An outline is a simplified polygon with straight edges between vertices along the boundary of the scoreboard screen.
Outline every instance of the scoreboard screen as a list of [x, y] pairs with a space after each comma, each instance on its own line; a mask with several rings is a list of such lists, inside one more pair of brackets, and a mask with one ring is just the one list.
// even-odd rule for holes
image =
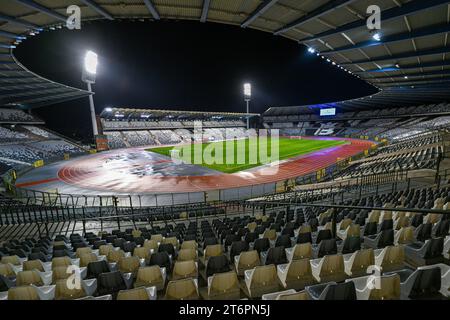
[[320, 112], [320, 116], [335, 116], [336, 114], [336, 108], [328, 108], [326, 109], [321, 109]]

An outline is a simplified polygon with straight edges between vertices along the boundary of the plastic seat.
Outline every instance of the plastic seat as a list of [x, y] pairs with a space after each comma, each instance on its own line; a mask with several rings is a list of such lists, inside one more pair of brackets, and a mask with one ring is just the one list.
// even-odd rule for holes
[[125, 252], [122, 250], [113, 250], [108, 253], [107, 258], [108, 262], [117, 263], [123, 258], [125, 257]]
[[337, 244], [336, 239], [329, 239], [321, 241], [321, 242], [318, 247], [317, 252], [317, 257], [320, 258], [321, 258], [327, 255], [332, 255], [337, 254]]
[[306, 286], [314, 284], [315, 280], [313, 276], [309, 259], [303, 259], [299, 260], [293, 260], [287, 264], [277, 266], [277, 271], [278, 277], [282, 285], [285, 289], [289, 289], [302, 290]]
[[216, 245], [209, 245], [205, 248], [203, 257], [199, 257], [201, 258], [199, 260], [205, 265], [210, 257], [221, 256], [223, 253], [223, 246], [219, 244], [214, 244]]
[[67, 280], [63, 279], [64, 280], [58, 280], [55, 285], [55, 300], [73, 300], [82, 298], [88, 296], [82, 287], [78, 288], [69, 288], [67, 284], [68, 284]]
[[90, 254], [92, 253], [92, 249], [89, 247], [81, 247], [83, 248], [78, 248], [76, 251], [76, 257], [79, 258], [83, 255]]
[[208, 286], [207, 290], [201, 290], [202, 296], [204, 299], [211, 300], [236, 300], [240, 299], [240, 288], [239, 281], [237, 275], [234, 271], [223, 273], [218, 273], [208, 278]]
[[165, 298], [167, 300], [195, 300], [199, 299], [199, 295], [197, 282], [193, 279], [180, 279], [182, 280], [170, 281], [167, 286]]
[[266, 266], [258, 266], [253, 269], [245, 271], [245, 276], [243, 286], [242, 286], [246, 295], [250, 298], [257, 298], [261, 297], [265, 294], [278, 291], [279, 287], [276, 266], [274, 265], [270, 265]]
[[312, 236], [311, 232], [306, 232], [308, 233], [299, 233], [296, 240], [297, 244], [308, 243], [312, 243]]
[[179, 261], [175, 262], [172, 274], [172, 280], [176, 280], [188, 278], [197, 278], [198, 276], [198, 267], [196, 262], [192, 260], [188, 261]]
[[133, 252], [133, 256], [137, 257], [140, 259], [148, 260], [150, 257], [151, 253], [150, 249], [149, 249], [145, 247], [136, 247]]
[[234, 260], [236, 271], [239, 276], [243, 276], [245, 271], [249, 270], [261, 265], [260, 256], [258, 252], [259, 251], [254, 250], [250, 251], [241, 252], [239, 256], [236, 256]]
[[279, 246], [279, 247], [270, 248], [267, 252], [268, 253], [263, 254], [264, 264], [267, 265], [275, 264], [275, 265], [288, 263], [287, 262], [287, 260], [285, 248], [283, 246]]
[[307, 243], [296, 244], [293, 248], [289, 248], [285, 249], [288, 261], [296, 260], [305, 259], [305, 258], [310, 259], [313, 257], [313, 252], [311, 243]]
[[224, 255], [219, 255], [221, 256], [214, 256], [209, 258], [206, 265], [206, 278], [207, 278], [217, 273], [220, 273], [232, 271], [230, 270], [228, 258]]
[[289, 235], [280, 235], [277, 239], [275, 243], [275, 247], [281, 247], [288, 248], [292, 247], [291, 239]]
[[107, 256], [109, 253], [110, 252], [114, 250], [114, 247], [113, 246], [109, 244], [110, 245], [101, 245], [99, 248], [99, 255], [102, 255]]
[[137, 273], [136, 280], [134, 284], [134, 288], [143, 287], [151, 287], [155, 286], [158, 291], [164, 289], [166, 276], [165, 270], [156, 265], [154, 266], [144, 267], [139, 269]]
[[305, 291], [300, 291], [302, 292], [289, 293], [279, 294], [276, 298], [275, 300], [283, 300], [281, 301], [287, 300], [285, 301], [292, 300], [299, 300], [303, 301], [306, 300], [310, 300], [309, 294]]
[[383, 272], [386, 272], [395, 270], [399, 270], [403, 268], [405, 263], [405, 252], [403, 246], [389, 246], [386, 247], [376, 254], [375, 259], [375, 265], [381, 268]]
[[149, 288], [142, 287], [128, 290], [121, 290], [117, 295], [117, 300], [124, 300], [141, 301], [156, 300], [156, 289], [153, 287]]
[[158, 249], [158, 242], [155, 240], [146, 240], [144, 243], [144, 247], [151, 250], [157, 251]]
[[323, 240], [328, 240], [333, 238], [331, 230], [325, 229], [323, 229], [318, 232], [316, 240], [316, 244], [318, 244]]
[[353, 282], [339, 283], [333, 282], [325, 283], [307, 287], [305, 289], [308, 293], [312, 300], [355, 300], [357, 299], [355, 286]]
[[42, 286], [44, 285], [44, 282], [42, 278], [39, 273], [40, 272], [34, 271], [20, 271], [22, 272], [18, 272], [17, 276], [16, 281], [17, 286], [25, 286], [29, 285]]
[[134, 277], [135, 276], [140, 266], [140, 260], [139, 258], [135, 256], [130, 256], [132, 257], [124, 257], [119, 260], [118, 265], [119, 270], [124, 273], [132, 273]]
[[10, 278], [11, 277], [16, 276], [16, 274], [13, 268], [10, 264], [0, 264], [0, 275]]
[[418, 269], [411, 274], [401, 285], [401, 294], [403, 299], [424, 300], [422, 299], [433, 300], [445, 299], [445, 297], [441, 292], [441, 269], [438, 267], [434, 267], [434, 268], [430, 266], [429, 268], [424, 268]]
[[3, 256], [0, 261], [1, 261], [2, 264], [9, 264], [7, 263], [18, 266], [22, 264], [22, 263], [19, 257], [15, 255], [11, 256]]
[[93, 262], [98, 261], [98, 256], [93, 253], [87, 253], [89, 254], [84, 254], [80, 256], [80, 267], [87, 267], [89, 263]]
[[404, 245], [409, 244], [414, 242], [414, 228], [412, 227], [402, 227], [400, 230], [395, 233], [394, 238], [394, 244], [396, 245], [400, 245], [398, 244]]
[[171, 269], [172, 263], [170, 258], [167, 252], [159, 252], [151, 255], [148, 264], [149, 266], [156, 265], [158, 265], [160, 267], [166, 268], [166, 269], [168, 273]]
[[45, 272], [44, 267], [41, 261], [39, 260], [27, 260], [29, 261], [24, 261], [23, 266], [23, 271], [27, 271], [36, 270], [41, 272]]
[[120, 290], [124, 290], [128, 289], [127, 285], [120, 271], [114, 271], [116, 272], [103, 273], [98, 276], [98, 286], [97, 291], [99, 295], [106, 295], [111, 294], [114, 300]]
[[196, 241], [192, 240], [188, 241], [185, 241], [181, 244], [180, 248], [181, 250], [186, 249], [192, 249], [196, 250], [198, 247], [198, 245]]
[[196, 249], [188, 248], [184, 249], [181, 249], [178, 253], [177, 257], [177, 261], [188, 261], [192, 260], [197, 261], [198, 257], [198, 254]]
[[352, 253], [356, 251], [361, 249], [361, 238], [358, 236], [347, 236], [344, 241], [341, 250], [342, 254], [347, 254]]
[[234, 261], [234, 257], [238, 255], [242, 252], [250, 250], [249, 249], [249, 245], [247, 242], [243, 241], [235, 241], [237, 242], [233, 242], [230, 248], [229, 256], [231, 261]]
[[103, 260], [99, 261], [90, 262], [87, 266], [87, 278], [89, 279], [98, 278], [99, 275], [103, 273], [107, 273], [111, 271], [107, 262]]
[[444, 262], [444, 258], [442, 254], [443, 250], [444, 240], [443, 238], [435, 238], [426, 241], [425, 243], [419, 242], [413, 243], [405, 246], [405, 258], [406, 262], [415, 267], [440, 263]]
[[358, 300], [399, 300], [401, 296], [400, 276], [394, 273], [394, 274], [385, 275], [373, 277], [374, 276], [367, 276], [353, 279], [345, 280], [348, 282], [350, 281], [354, 283], [356, 288], [356, 292]]
[[261, 239], [256, 239], [253, 244], [253, 249], [258, 251], [258, 253], [264, 252], [268, 250], [270, 247], [270, 242], [268, 238], [259, 238]]
[[348, 258], [344, 257], [345, 270], [346, 274], [350, 277], [356, 277], [365, 276], [369, 267], [375, 265], [375, 260], [374, 253], [373, 249], [362, 249], [364, 250], [359, 250], [351, 254], [350, 254]]
[[310, 261], [313, 275], [317, 282], [322, 283], [333, 281], [339, 282], [345, 280], [347, 276], [346, 277], [345, 269], [344, 260], [342, 255], [338, 254], [339, 255], [328, 255], [321, 258]]
[[393, 228], [388, 230], [384, 230], [379, 233], [375, 235], [369, 236], [364, 237], [364, 243], [365, 247], [370, 248], [383, 248], [387, 246], [390, 246], [394, 244], [394, 232]]
[[40, 300], [40, 298], [36, 288], [33, 286], [17, 286], [19, 287], [14, 287], [9, 289], [8, 292], [8, 300], [12, 300], [31, 301], [36, 301]]

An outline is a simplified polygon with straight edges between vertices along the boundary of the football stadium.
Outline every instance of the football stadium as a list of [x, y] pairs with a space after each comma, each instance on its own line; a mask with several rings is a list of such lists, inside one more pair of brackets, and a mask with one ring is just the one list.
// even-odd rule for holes
[[[202, 303], [211, 300], [242, 300], [242, 304], [259, 303], [252, 308], [239, 309], [235, 315], [264, 315], [265, 307], [277, 300], [450, 300], [450, 1], [434, 0], [5, 0], [0, 2], [0, 176], [0, 309], [11, 300], [191, 300]], [[116, 63], [84, 46], [78, 76], [83, 86], [49, 78], [36, 71], [52, 67], [38, 63], [34, 68], [18, 59], [18, 52], [34, 53], [27, 44], [56, 33], [62, 39], [81, 27], [108, 23], [121, 26], [126, 20], [142, 29], [189, 22], [205, 30], [215, 30], [215, 25], [223, 25], [250, 37], [264, 33], [303, 51], [299, 59], [310, 65], [312, 73], [320, 63], [324, 83], [298, 80], [320, 102], [292, 104], [290, 98], [255, 108], [264, 95], [255, 81], [242, 75], [237, 106], [226, 110], [220, 107], [220, 96], [205, 109], [192, 107], [174, 108], [150, 100], [144, 105], [135, 103], [131, 92], [121, 99], [127, 103], [95, 104], [114, 96], [114, 89], [96, 91], [96, 84], [104, 80], [102, 65]], [[76, 139], [53, 125], [64, 122], [76, 129], [88, 124], [89, 139]], [[329, 100], [336, 88], [353, 93], [354, 98]], [[81, 121], [70, 117], [74, 105], [90, 114]], [[326, 80], [328, 71], [346, 76], [331, 86]], [[55, 105], [68, 116], [43, 116]], [[360, 95], [356, 83], [371, 88], [371, 94]], [[267, 65], [255, 58], [255, 68], [263, 73]], [[137, 67], [132, 61], [123, 61], [125, 72]], [[179, 56], [183, 64], [189, 65], [191, 59]], [[209, 79], [209, 87], [222, 86]]]

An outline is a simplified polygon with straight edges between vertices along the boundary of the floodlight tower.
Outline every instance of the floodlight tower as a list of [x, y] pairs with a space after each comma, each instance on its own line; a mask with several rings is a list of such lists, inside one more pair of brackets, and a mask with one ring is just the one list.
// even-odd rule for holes
[[98, 55], [91, 51], [87, 51], [84, 61], [84, 67], [82, 77], [82, 81], [86, 83], [88, 90], [91, 94], [89, 95], [90, 109], [91, 114], [92, 126], [94, 137], [95, 140], [98, 135], [98, 131], [97, 122], [94, 104], [92, 88], [92, 84], [96, 83], [96, 78], [98, 62]]
[[244, 98], [246, 103], [247, 109], [247, 130], [251, 129], [250, 128], [250, 114], [249, 110], [250, 108], [250, 104], [252, 93], [252, 85], [249, 83], [245, 83], [244, 86]]

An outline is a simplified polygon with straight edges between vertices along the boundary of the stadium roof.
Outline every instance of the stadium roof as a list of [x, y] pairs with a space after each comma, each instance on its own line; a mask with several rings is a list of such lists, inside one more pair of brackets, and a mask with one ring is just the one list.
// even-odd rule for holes
[[[88, 0], [10, 0], [1, 2], [0, 15], [0, 82], [13, 86], [19, 97], [0, 89], [0, 105], [20, 105], [35, 107], [89, 94], [84, 91], [59, 85], [36, 76], [18, 64], [12, 56], [12, 49], [31, 34], [62, 27], [66, 23], [67, 7], [74, 4], [80, 6], [83, 20], [109, 19], [134, 19], [138, 20], [183, 19], [231, 24], [245, 28], [253, 28], [289, 38], [316, 50], [314, 54], [318, 54], [330, 60], [330, 67], [340, 67], [381, 89], [418, 86], [430, 88], [437, 83], [449, 87], [450, 73], [449, 43], [450, 19], [450, 1], [438, 0], [247, 0]], [[379, 41], [374, 40], [373, 35], [366, 27], [367, 7], [374, 4], [382, 9], [382, 28]]]
[[273, 107], [268, 109], [263, 116], [279, 116], [286, 115], [309, 114], [318, 113], [318, 110], [324, 108], [336, 108], [341, 111], [359, 111], [393, 107], [404, 107], [431, 104], [435, 104], [447, 101], [450, 101], [450, 91], [448, 87], [439, 86], [435, 87], [420, 87], [410, 88], [390, 88], [373, 95], [356, 99], [349, 100], [338, 102], [299, 106], [279, 107]]
[[127, 118], [125, 119], [133, 118], [137, 119], [141, 118], [152, 119], [170, 119], [174, 120], [181, 119], [185, 120], [196, 119], [212, 119], [214, 118], [222, 120], [233, 119], [243, 119], [261, 116], [258, 114], [235, 113], [219, 112], [204, 112], [188, 111], [166, 110], [142, 109], [118, 108], [105, 108], [100, 115], [103, 118], [110, 119], [117, 118], [116, 115], [120, 115], [121, 118]]

